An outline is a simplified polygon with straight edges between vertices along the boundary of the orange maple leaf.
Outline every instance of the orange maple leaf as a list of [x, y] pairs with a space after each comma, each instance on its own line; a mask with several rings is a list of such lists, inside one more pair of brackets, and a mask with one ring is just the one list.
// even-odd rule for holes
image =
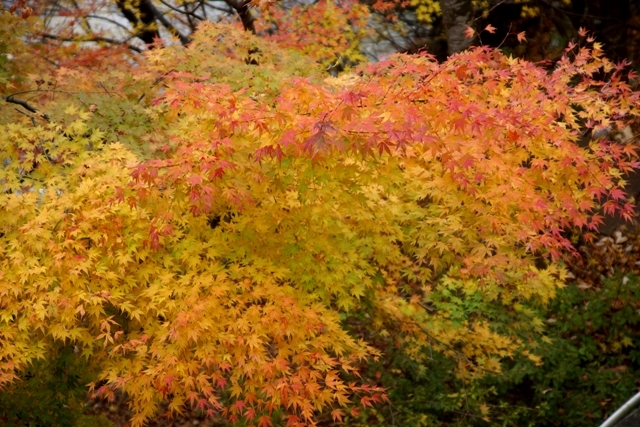
[[473, 38], [475, 34], [475, 30], [469, 26], [467, 26], [463, 33], [466, 38]]
[[494, 34], [496, 30], [496, 27], [495, 27], [490, 24], [485, 27], [484, 31], [486, 31], [492, 34]]

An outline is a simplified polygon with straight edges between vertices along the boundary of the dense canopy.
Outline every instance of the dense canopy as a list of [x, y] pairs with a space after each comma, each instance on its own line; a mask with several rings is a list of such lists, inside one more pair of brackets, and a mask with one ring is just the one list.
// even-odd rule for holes
[[0, 159], [0, 387], [11, 388], [34, 362], [50, 359], [67, 347], [95, 373], [89, 388], [97, 398], [125, 392], [133, 412], [132, 425], [139, 426], [162, 410], [177, 414], [192, 407], [211, 416], [252, 425], [314, 425], [324, 413], [338, 422], [386, 399], [386, 392], [365, 369], [391, 349], [399, 349], [422, 370], [434, 352], [456, 362], [458, 378], [470, 382], [501, 371], [502, 362], [519, 354], [539, 364], [537, 346], [545, 328], [533, 305], [549, 303], [568, 276], [563, 261], [576, 254], [568, 230], [596, 231], [602, 212], [631, 218], [634, 209], [626, 199], [623, 175], [638, 166], [634, 147], [611, 136], [639, 114], [640, 98], [626, 83], [636, 75], [604, 58], [601, 45], [585, 33], [552, 68], [514, 58], [489, 47], [475, 47], [439, 62], [429, 54], [397, 55], [334, 77], [325, 73], [325, 63], [281, 39], [263, 40], [232, 24], [201, 23], [187, 46], [171, 45], [132, 55], [126, 48], [36, 42], [40, 19], [3, 12], [0, 16]]

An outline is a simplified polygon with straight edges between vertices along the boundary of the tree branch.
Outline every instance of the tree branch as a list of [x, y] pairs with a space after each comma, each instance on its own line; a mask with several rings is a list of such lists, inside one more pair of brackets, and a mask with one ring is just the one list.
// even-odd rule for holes
[[256, 32], [254, 22], [257, 19], [252, 12], [249, 6], [250, 4], [250, 0], [224, 0], [227, 4], [233, 8], [238, 14], [242, 22], [244, 29], [253, 33], [254, 35]]
[[10, 95], [2, 98], [5, 102], [12, 103], [20, 106], [32, 113], [36, 114], [40, 116], [47, 121], [51, 120], [47, 114], [41, 112], [36, 108], [31, 105], [26, 101], [20, 99], [14, 98], [14, 95]]

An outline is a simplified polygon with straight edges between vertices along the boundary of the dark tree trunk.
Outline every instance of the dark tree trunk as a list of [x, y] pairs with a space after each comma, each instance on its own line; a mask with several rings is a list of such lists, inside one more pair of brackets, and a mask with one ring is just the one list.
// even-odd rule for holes
[[160, 38], [158, 27], [161, 23], [165, 28], [178, 37], [183, 45], [189, 44], [190, 39], [186, 36], [182, 35], [174, 26], [154, 5], [151, 0], [140, 0], [132, 6], [125, 0], [115, 0], [121, 12], [134, 27], [140, 26], [142, 27], [136, 34], [137, 37], [144, 41], [147, 45], [151, 45], [156, 38]]
[[225, 2], [235, 10], [238, 14], [242, 22], [243, 26], [245, 30], [255, 34], [256, 30], [255, 29], [254, 22], [256, 18], [252, 12], [250, 5], [250, 0], [225, 0]]
[[447, 42], [448, 46], [447, 51], [449, 55], [459, 52], [470, 46], [471, 40], [465, 37], [463, 33], [470, 21], [472, 16], [472, 7], [471, 0], [440, 0], [443, 18], [443, 23], [447, 36]]

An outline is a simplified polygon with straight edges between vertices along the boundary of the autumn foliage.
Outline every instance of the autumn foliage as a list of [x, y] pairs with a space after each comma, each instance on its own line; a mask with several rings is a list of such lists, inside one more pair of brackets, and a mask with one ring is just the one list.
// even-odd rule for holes
[[[34, 60], [25, 71], [12, 60], [3, 65], [0, 83], [4, 99], [0, 109], [0, 387], [10, 386], [28, 365], [61, 345], [71, 347], [100, 373], [89, 388], [94, 397], [112, 398], [117, 390], [129, 396], [135, 427], [156, 415], [161, 407], [174, 414], [191, 407], [216, 417], [262, 427], [274, 425], [313, 425], [321, 412], [338, 421], [385, 400], [384, 390], [360, 374], [361, 368], [386, 350], [372, 344], [386, 340], [420, 364], [434, 352], [458, 361], [459, 376], [471, 380], [501, 369], [501, 360], [518, 353], [539, 361], [529, 338], [543, 334], [543, 322], [528, 305], [548, 302], [567, 277], [561, 260], [575, 252], [564, 230], [595, 231], [601, 220], [598, 210], [631, 218], [632, 210], [625, 197], [623, 174], [637, 167], [634, 147], [605, 138], [590, 139], [591, 131], [619, 128], [639, 114], [640, 98], [625, 82], [635, 75], [603, 58], [598, 43], [570, 47], [553, 69], [509, 57], [489, 48], [475, 48], [439, 63], [427, 54], [398, 55], [338, 77], [327, 77], [314, 61], [299, 52], [239, 31], [236, 27], [202, 23], [189, 46], [157, 48], [132, 61], [123, 50], [106, 57], [89, 48], [67, 56], [64, 46], [52, 53], [68, 59], [62, 67]], [[4, 52], [24, 55], [23, 39], [8, 33]], [[3, 14], [2, 22], [28, 32], [29, 22]], [[36, 112], [25, 109], [16, 99], [27, 99]]]

